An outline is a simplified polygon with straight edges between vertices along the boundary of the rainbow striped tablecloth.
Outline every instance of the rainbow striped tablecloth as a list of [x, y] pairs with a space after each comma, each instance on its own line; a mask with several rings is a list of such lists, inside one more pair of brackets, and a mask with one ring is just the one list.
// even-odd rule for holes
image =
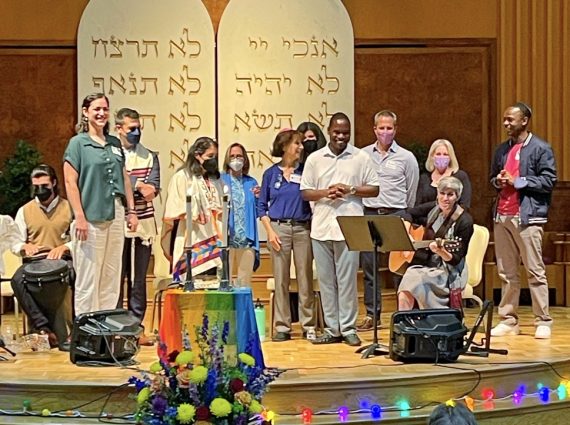
[[164, 300], [163, 313], [159, 331], [161, 339], [167, 346], [169, 352], [182, 349], [182, 332], [186, 329], [190, 337], [193, 351], [197, 349], [196, 334], [196, 328], [202, 326], [203, 314], [208, 313], [210, 328], [217, 322], [221, 331], [225, 320], [229, 321], [230, 327], [230, 332], [225, 350], [226, 354], [231, 356], [245, 351], [256, 359], [256, 364], [265, 367], [261, 345], [257, 328], [251, 288], [234, 288], [231, 292], [212, 290], [198, 290], [191, 292], [185, 292], [179, 289], [171, 289], [167, 291]]

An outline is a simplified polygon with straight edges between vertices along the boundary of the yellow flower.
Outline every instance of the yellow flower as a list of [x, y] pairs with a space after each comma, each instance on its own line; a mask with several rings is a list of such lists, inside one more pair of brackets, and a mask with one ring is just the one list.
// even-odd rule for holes
[[194, 353], [191, 351], [185, 350], [187, 351], [183, 351], [176, 356], [175, 363], [178, 365], [186, 365], [192, 362], [194, 358]]
[[219, 418], [227, 416], [232, 412], [232, 406], [226, 399], [218, 397], [213, 400], [210, 405], [210, 412], [215, 416]]
[[263, 407], [257, 400], [253, 399], [250, 404], [249, 406], [249, 410], [250, 412], [255, 414], [259, 414], [263, 411]]
[[248, 366], [255, 366], [255, 359], [250, 355], [246, 353], [240, 353], [238, 356], [238, 357], [240, 361]]
[[161, 371], [163, 369], [161, 364], [157, 360], [157, 362], [152, 363], [149, 368], [150, 372], [153, 373], [157, 373]]
[[45, 408], [44, 408], [41, 413], [42, 416], [46, 417], [51, 415], [51, 411], [49, 409]]
[[208, 374], [208, 370], [206, 367], [202, 366], [197, 366], [191, 370], [189, 374], [189, 381], [195, 384], [200, 384], [206, 381]]
[[143, 404], [149, 399], [151, 392], [149, 388], [147, 387], [143, 387], [145, 388], [141, 389], [137, 396], [137, 402], [139, 406]]
[[177, 411], [177, 418], [180, 422], [182, 424], [190, 424], [193, 420], [195, 416], [196, 410], [194, 406], [187, 403], [183, 403], [178, 406]]
[[234, 394], [234, 398], [240, 403], [243, 405], [249, 405], [252, 401], [252, 397], [250, 393], [246, 391], [241, 391]]

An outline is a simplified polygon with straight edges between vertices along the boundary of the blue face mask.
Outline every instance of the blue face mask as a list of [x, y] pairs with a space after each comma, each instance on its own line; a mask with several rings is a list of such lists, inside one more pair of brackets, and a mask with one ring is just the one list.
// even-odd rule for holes
[[132, 128], [130, 132], [126, 134], [126, 137], [129, 144], [133, 145], [137, 145], [140, 141], [141, 135], [141, 131], [139, 127], [134, 127], [136, 128]]

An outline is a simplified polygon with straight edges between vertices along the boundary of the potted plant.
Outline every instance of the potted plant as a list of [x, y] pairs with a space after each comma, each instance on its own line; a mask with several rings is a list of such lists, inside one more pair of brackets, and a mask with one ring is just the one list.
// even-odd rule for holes
[[16, 145], [15, 152], [5, 160], [0, 175], [0, 214], [6, 214], [14, 217], [18, 209], [23, 205], [30, 200], [30, 176], [31, 172], [37, 165], [41, 163], [41, 154], [33, 145], [23, 140], [17, 140]]

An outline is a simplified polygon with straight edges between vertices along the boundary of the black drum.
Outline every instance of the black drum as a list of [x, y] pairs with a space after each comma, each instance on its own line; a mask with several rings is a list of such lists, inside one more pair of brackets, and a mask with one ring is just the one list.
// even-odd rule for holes
[[23, 274], [24, 282], [27, 284], [34, 284], [41, 286], [45, 284], [62, 283], [69, 284], [69, 267], [67, 261], [60, 259], [40, 259], [24, 264]]
[[70, 286], [70, 265], [67, 261], [60, 259], [47, 259], [28, 259], [23, 265], [23, 284], [26, 285], [27, 290], [48, 320], [51, 328], [61, 342], [65, 341], [69, 333], [68, 328], [68, 323], [71, 318], [71, 312], [66, 310], [64, 301]]

